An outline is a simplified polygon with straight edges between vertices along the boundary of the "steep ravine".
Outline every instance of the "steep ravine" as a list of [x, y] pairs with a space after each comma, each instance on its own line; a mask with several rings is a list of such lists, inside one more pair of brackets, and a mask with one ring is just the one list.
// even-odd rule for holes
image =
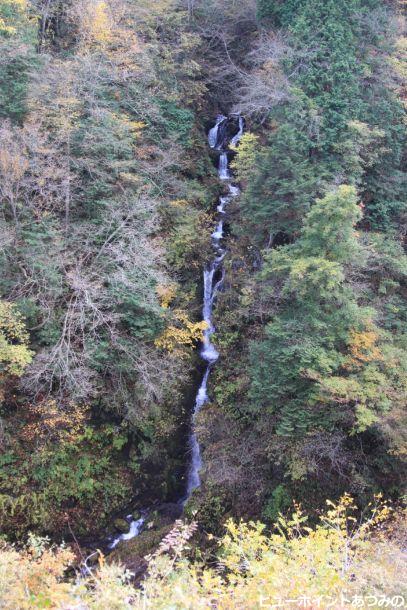
[[[195, 420], [201, 409], [208, 400], [207, 386], [211, 371], [219, 357], [218, 353], [212, 339], [215, 329], [212, 318], [213, 309], [217, 294], [221, 290], [225, 277], [223, 262], [227, 252], [224, 242], [224, 225], [227, 214], [227, 206], [240, 192], [238, 187], [232, 182], [233, 178], [229, 168], [228, 150], [230, 145], [237, 145], [244, 131], [244, 118], [236, 115], [229, 116], [219, 115], [213, 128], [209, 130], [208, 139], [209, 145], [218, 158], [218, 177], [224, 182], [228, 192], [219, 199], [216, 209], [216, 222], [214, 230], [210, 236], [214, 256], [205, 266], [203, 273], [203, 294], [202, 317], [207, 326], [204, 332], [202, 344], [200, 348], [200, 356], [204, 363], [202, 380], [198, 389], [192, 414], [189, 442], [189, 451], [190, 461], [186, 477], [185, 492], [178, 500], [172, 510], [174, 515], [182, 513], [184, 507], [196, 489], [201, 486], [200, 473], [202, 463], [200, 446], [195, 430]], [[131, 540], [139, 535], [143, 530], [154, 508], [143, 508], [138, 512], [125, 516], [130, 531], [109, 539], [107, 543], [110, 550], [114, 549], [122, 542]]]

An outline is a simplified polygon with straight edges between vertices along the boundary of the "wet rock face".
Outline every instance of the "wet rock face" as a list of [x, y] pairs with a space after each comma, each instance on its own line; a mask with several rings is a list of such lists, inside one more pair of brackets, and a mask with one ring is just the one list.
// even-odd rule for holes
[[219, 149], [224, 148], [224, 145], [228, 143], [229, 139], [230, 124], [228, 118], [225, 118], [223, 122], [219, 125], [217, 142], [215, 146]]
[[225, 123], [219, 144], [222, 148], [226, 148], [229, 144], [233, 138], [239, 131], [239, 117], [228, 117]]
[[163, 522], [164, 523], [169, 522], [167, 523], [172, 523], [181, 517], [183, 513], [183, 509], [182, 504], [178, 503], [167, 503], [163, 504], [159, 507], [158, 512]]
[[228, 128], [227, 135], [229, 140], [233, 138], [239, 131], [240, 127], [240, 116], [238, 115], [229, 115], [227, 123], [228, 123]]
[[181, 503], [166, 503], [159, 506], [154, 512], [150, 514], [144, 530], [136, 537], [130, 540], [122, 541], [109, 555], [108, 561], [121, 563], [132, 572], [135, 584], [139, 583], [145, 573], [148, 566], [145, 557], [155, 551], [164, 537], [171, 531], [175, 521], [181, 517], [183, 510]]
[[237, 136], [244, 126], [244, 119], [238, 115], [230, 115], [228, 116], [220, 115], [214, 128], [210, 132], [209, 140], [211, 148], [217, 151], [226, 150], [233, 141], [236, 135]]

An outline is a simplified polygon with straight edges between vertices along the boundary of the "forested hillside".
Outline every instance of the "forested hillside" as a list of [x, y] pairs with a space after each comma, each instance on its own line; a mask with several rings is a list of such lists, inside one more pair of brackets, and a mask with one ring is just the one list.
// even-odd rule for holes
[[[405, 0], [0, 0], [0, 608], [271, 608], [277, 599], [295, 599], [289, 607], [348, 607], [353, 596], [390, 597], [403, 596], [402, 533], [406, 446], [406, 104]], [[124, 534], [110, 554], [106, 537], [115, 529]], [[191, 461], [200, 468], [191, 476]]]
[[216, 368], [213, 389], [215, 399], [201, 419], [209, 497], [226, 510], [239, 504], [237, 514], [259, 515], [272, 520], [295, 499], [313, 508], [325, 499], [350, 490], [364, 505], [373, 492], [383, 491], [396, 499], [403, 488], [405, 445], [405, 285], [406, 259], [402, 248], [405, 235], [405, 111], [402, 68], [405, 64], [404, 41], [395, 4], [345, 1], [259, 2], [260, 31], [236, 76], [235, 108], [250, 118], [251, 132], [245, 133], [232, 166], [245, 189], [232, 217], [232, 251], [227, 260], [227, 285], [217, 306], [218, 342], [222, 349], [222, 365]]
[[212, 174], [205, 155], [200, 150], [200, 137], [196, 114], [201, 107], [203, 88], [199, 67], [189, 59], [199, 45], [199, 38], [185, 30], [185, 13], [166, 14], [165, 4], [149, 11], [140, 3], [34, 3], [2, 1], [2, 57], [1, 198], [2, 380], [4, 423], [2, 435], [4, 479], [2, 483], [1, 510], [4, 526], [12, 536], [32, 528], [58, 533], [70, 522], [80, 533], [103, 526], [107, 516], [130, 501], [148, 486], [149, 497], [163, 498], [177, 487], [176, 475], [182, 473], [184, 448], [180, 448], [191, 383], [192, 347], [202, 330], [195, 309], [197, 267], [204, 254], [199, 237], [208, 223], [207, 209], [213, 198], [209, 184], [204, 188], [201, 178]]

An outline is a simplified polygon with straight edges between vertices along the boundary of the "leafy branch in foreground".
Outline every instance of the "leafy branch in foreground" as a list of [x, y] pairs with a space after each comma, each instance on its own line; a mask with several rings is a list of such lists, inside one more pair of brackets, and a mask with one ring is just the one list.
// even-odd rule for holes
[[371, 607], [379, 608], [381, 599], [405, 596], [405, 565], [402, 558], [402, 550], [393, 537], [396, 530], [403, 527], [403, 512], [391, 510], [378, 496], [371, 504], [365, 517], [361, 518], [350, 496], [345, 495], [337, 504], [330, 502], [315, 527], [308, 526], [306, 514], [297, 505], [289, 517], [280, 515], [276, 532], [269, 534], [261, 523], [238, 523], [228, 521], [226, 534], [219, 541], [220, 551], [216, 564], [210, 567], [187, 559], [188, 541], [196, 530], [196, 525], [178, 522], [162, 542], [157, 552], [148, 557], [149, 564], [148, 573], [138, 590], [131, 583], [131, 574], [120, 566], [108, 564], [102, 556], [92, 576], [83, 576], [75, 581], [65, 580], [62, 574], [74, 558], [67, 549], [50, 548], [41, 541], [32, 540], [24, 551], [18, 551], [7, 545], [0, 549], [0, 592], [4, 609], [32, 610], [41, 604], [64, 610], [79, 606], [85, 610], [178, 609], [256, 610], [280, 600], [293, 600], [289, 607], [302, 608], [307, 598], [309, 608], [314, 600], [319, 600], [320, 607], [341, 608], [344, 599], [363, 598], [378, 599]]

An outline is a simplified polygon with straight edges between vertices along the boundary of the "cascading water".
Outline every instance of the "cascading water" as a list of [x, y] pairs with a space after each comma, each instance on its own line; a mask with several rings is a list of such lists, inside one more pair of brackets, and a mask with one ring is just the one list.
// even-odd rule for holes
[[244, 127], [245, 123], [244, 122], [244, 118], [241, 116], [238, 117], [239, 121], [239, 130], [234, 137], [230, 140], [230, 145], [235, 146], [238, 144], [244, 133]]
[[[215, 229], [211, 235], [214, 258], [205, 268], [203, 273], [204, 287], [202, 316], [208, 327], [204, 330], [200, 355], [206, 365], [205, 371], [196, 397], [189, 440], [189, 445], [191, 457], [187, 476], [185, 494], [179, 502], [181, 506], [185, 505], [195, 489], [200, 486], [200, 472], [202, 465], [201, 453], [195, 429], [196, 418], [202, 408], [208, 400], [207, 388], [209, 376], [214, 364], [219, 359], [219, 354], [211, 340], [215, 330], [212, 320], [214, 301], [223, 284], [225, 275], [223, 265], [223, 260], [227, 251], [220, 245], [224, 235], [224, 225], [225, 209], [232, 199], [238, 196], [240, 192], [239, 188], [232, 184], [227, 151], [229, 145], [237, 145], [244, 132], [244, 117], [237, 116], [229, 118], [223, 115], [218, 115], [215, 126], [209, 131], [208, 140], [210, 147], [220, 151], [218, 173], [220, 179], [227, 181], [228, 195], [220, 197], [217, 209], [219, 215]], [[144, 515], [135, 521], [130, 514], [127, 518], [130, 528], [129, 532], [115, 537], [109, 545], [112, 550], [123, 540], [129, 540], [140, 534], [149, 512], [144, 510]], [[237, 132], [231, 139], [228, 135], [229, 121], [236, 122], [237, 118], [239, 127]]]
[[215, 126], [209, 131], [208, 136], [208, 141], [211, 148], [213, 148], [217, 147], [217, 145], [219, 137], [219, 133], [221, 125], [226, 121], [227, 121], [227, 117], [223, 115], [219, 115], [216, 122]]
[[[194, 490], [200, 486], [200, 478], [199, 474], [202, 464], [200, 449], [196, 434], [192, 431], [190, 438], [191, 459], [191, 463], [188, 475], [186, 489], [186, 495], [182, 502], [185, 503], [189, 498]], [[206, 369], [206, 370], [196, 398], [196, 400], [192, 423], [194, 426], [196, 417], [202, 407], [208, 401], [207, 390], [207, 384], [210, 372], [210, 365]]]
[[[204, 270], [204, 279], [203, 318], [207, 325], [203, 338], [203, 345], [200, 353], [201, 357], [207, 364], [201, 385], [198, 391], [193, 414], [192, 428], [190, 438], [191, 460], [187, 478], [187, 488], [184, 503], [189, 499], [194, 490], [200, 486], [200, 472], [202, 465], [201, 453], [194, 426], [198, 414], [208, 400], [207, 387], [210, 372], [219, 355], [211, 340], [213, 334], [215, 330], [212, 320], [213, 307], [216, 296], [224, 281], [224, 271], [222, 263], [226, 253], [225, 249], [221, 247], [220, 243], [224, 236], [223, 232], [225, 208], [230, 201], [240, 193], [239, 188], [229, 182], [228, 186], [229, 194], [220, 198], [217, 210], [220, 216], [215, 231], [211, 234], [213, 248], [216, 256]], [[219, 158], [218, 175], [221, 180], [231, 180], [227, 151], [229, 142], [224, 140], [220, 142], [219, 133], [219, 126], [230, 119], [218, 117], [217, 123], [208, 136], [209, 145], [213, 148], [217, 147], [222, 150]], [[230, 140], [230, 144], [236, 145], [242, 136], [244, 129], [244, 119], [239, 116], [239, 130], [234, 137]], [[220, 275], [219, 279], [215, 279]]]
[[223, 180], [228, 180], [230, 177], [230, 173], [228, 165], [228, 156], [226, 152], [224, 152], [220, 155], [219, 162], [219, 177]]
[[145, 522], [146, 517], [143, 516], [136, 520], [132, 519], [132, 515], [128, 515], [127, 519], [131, 522], [129, 524], [130, 526], [129, 531], [118, 536], [112, 541], [110, 545], [110, 549], [112, 550], [123, 540], [129, 540], [139, 535], [142, 529]]

